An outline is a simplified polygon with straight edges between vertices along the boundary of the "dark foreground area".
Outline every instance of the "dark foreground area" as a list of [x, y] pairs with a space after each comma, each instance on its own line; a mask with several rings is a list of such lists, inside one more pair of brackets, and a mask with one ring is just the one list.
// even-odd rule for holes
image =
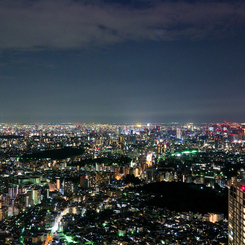
[[152, 198], [148, 201], [148, 205], [151, 205], [161, 207], [165, 207], [171, 210], [181, 212], [187, 212], [189, 211], [203, 213], [211, 212], [224, 213], [225, 217], [229, 216], [228, 215], [228, 192], [226, 188], [221, 192], [213, 190], [212, 188], [205, 188], [201, 189], [200, 185], [190, 184], [179, 182], [155, 182], [140, 187], [140, 190], [153, 193]]

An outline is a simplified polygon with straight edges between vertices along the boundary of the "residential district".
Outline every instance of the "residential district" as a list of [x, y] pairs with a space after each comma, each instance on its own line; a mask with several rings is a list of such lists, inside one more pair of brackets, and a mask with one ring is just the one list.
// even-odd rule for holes
[[200, 124], [196, 125], [192, 123], [182, 125], [177, 123], [136, 125], [92, 124], [0, 124], [0, 244], [12, 244], [16, 245], [27, 244], [45, 245], [54, 244], [171, 244], [245, 244], [245, 233], [242, 229], [242, 214], [245, 210], [241, 200], [245, 199], [243, 180], [245, 172], [244, 162], [245, 158], [245, 123], [226, 123]]

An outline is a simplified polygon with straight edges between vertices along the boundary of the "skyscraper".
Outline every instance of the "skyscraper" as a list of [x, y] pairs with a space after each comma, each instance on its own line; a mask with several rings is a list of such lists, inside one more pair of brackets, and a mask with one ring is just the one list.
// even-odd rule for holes
[[236, 245], [245, 244], [245, 180], [240, 181], [238, 184], [236, 180], [232, 180], [230, 185], [229, 192], [229, 198], [228, 217], [229, 221], [228, 234], [228, 244], [231, 245]]
[[176, 137], [177, 139], [181, 139], [181, 128], [177, 128], [176, 133]]

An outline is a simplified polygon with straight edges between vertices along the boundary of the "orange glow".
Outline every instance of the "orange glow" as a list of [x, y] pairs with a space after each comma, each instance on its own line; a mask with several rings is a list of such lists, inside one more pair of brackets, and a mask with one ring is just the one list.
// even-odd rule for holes
[[53, 240], [53, 237], [49, 234], [48, 234], [44, 245], [48, 245], [49, 242]]

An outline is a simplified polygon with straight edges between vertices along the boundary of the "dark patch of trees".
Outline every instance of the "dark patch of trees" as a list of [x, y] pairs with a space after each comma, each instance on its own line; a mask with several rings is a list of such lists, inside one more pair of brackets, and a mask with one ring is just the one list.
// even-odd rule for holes
[[213, 190], [208, 188], [201, 190], [195, 185], [179, 182], [158, 182], [156, 183], [151, 183], [139, 188], [141, 190], [156, 194], [154, 198], [153, 196], [148, 202], [149, 205], [164, 207], [174, 211], [185, 212], [189, 211], [202, 213], [213, 212], [223, 213], [227, 218], [228, 210], [228, 193], [227, 189], [223, 195], [218, 194]]
[[5, 139], [11, 139], [24, 138], [24, 136], [10, 135], [0, 135], [0, 138]]
[[23, 160], [34, 159], [39, 159], [48, 158], [61, 160], [59, 159], [65, 159], [74, 156], [78, 155], [82, 155], [84, 153], [84, 149], [83, 148], [79, 148], [65, 147], [66, 148], [59, 149], [42, 151], [29, 154], [25, 154], [22, 156]]
[[141, 180], [138, 178], [133, 175], [135, 174], [127, 174], [125, 178], [123, 180], [126, 184], [133, 183], [131, 184], [137, 185], [141, 183]]

